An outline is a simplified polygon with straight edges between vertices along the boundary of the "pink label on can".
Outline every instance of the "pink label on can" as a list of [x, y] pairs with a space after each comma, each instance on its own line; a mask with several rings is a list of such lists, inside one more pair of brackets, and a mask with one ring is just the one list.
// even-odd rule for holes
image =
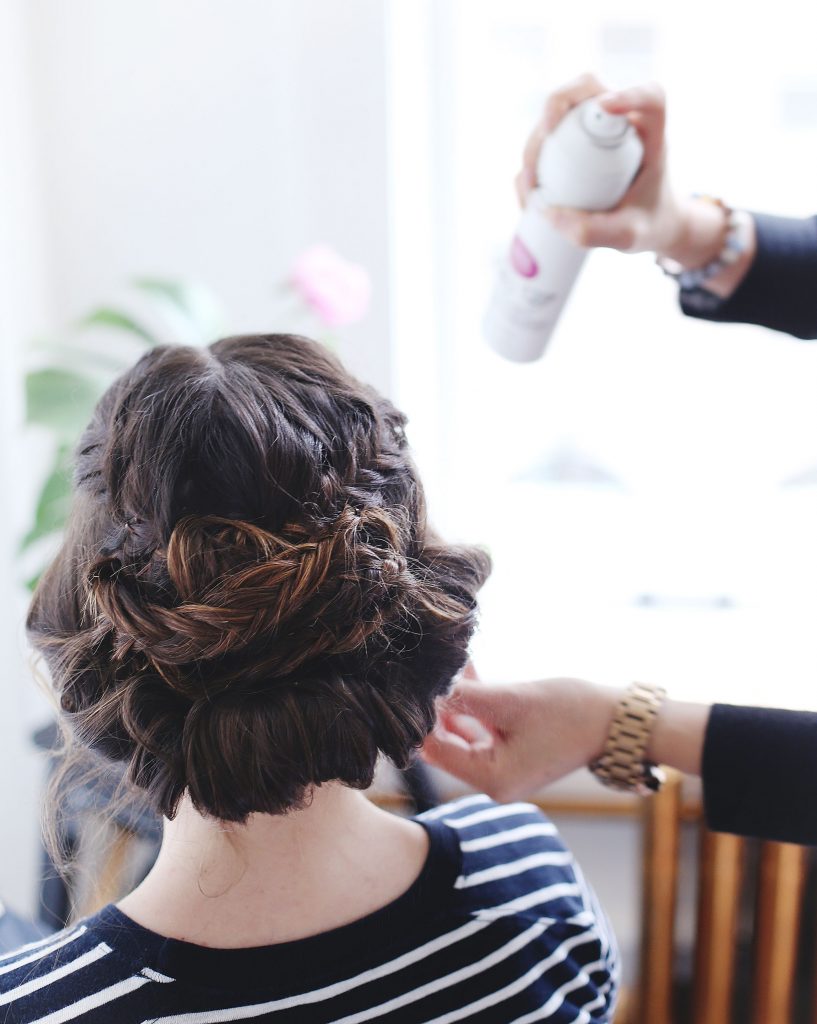
[[528, 278], [536, 276], [538, 269], [536, 262], [530, 252], [519, 237], [515, 236], [512, 242], [510, 250], [510, 259], [512, 267], [522, 276]]

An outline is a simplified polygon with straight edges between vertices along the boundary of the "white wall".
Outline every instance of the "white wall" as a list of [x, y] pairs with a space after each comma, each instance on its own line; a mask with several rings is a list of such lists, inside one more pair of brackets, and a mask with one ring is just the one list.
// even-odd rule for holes
[[0, 3], [0, 283], [0, 341], [4, 366], [0, 378], [0, 477], [3, 497], [0, 507], [0, 659], [3, 668], [0, 689], [0, 899], [22, 912], [33, 909], [38, 858], [38, 811], [42, 787], [41, 761], [30, 745], [26, 695], [33, 686], [20, 629], [26, 598], [16, 582], [15, 549], [24, 523], [29, 482], [24, 472], [26, 458], [19, 445], [10, 441], [18, 436], [23, 403], [20, 389], [21, 339], [44, 331], [51, 323], [52, 309], [44, 271], [45, 239], [40, 211], [41, 181], [35, 155], [23, 1]]
[[29, 0], [36, 110], [48, 222], [49, 272], [57, 320], [72, 317], [137, 273], [192, 277], [210, 286], [225, 301], [234, 330], [266, 330], [275, 328], [276, 286], [301, 248], [325, 239], [347, 257], [364, 262], [374, 278], [374, 304], [367, 321], [349, 332], [348, 358], [381, 386], [387, 382], [386, 181], [383, 16], [381, 0], [196, 0], [150, 0], [112, 4], [103, 0]]

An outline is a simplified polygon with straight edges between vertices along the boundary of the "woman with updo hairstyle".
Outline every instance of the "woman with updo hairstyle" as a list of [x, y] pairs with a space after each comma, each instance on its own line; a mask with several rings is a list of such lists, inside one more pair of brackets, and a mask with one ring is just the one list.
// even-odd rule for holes
[[402, 415], [315, 342], [285, 334], [226, 338], [206, 348], [154, 348], [105, 392], [77, 449], [74, 506], [63, 546], [36, 590], [27, 623], [31, 641], [46, 663], [68, 741], [124, 768], [126, 778], [165, 822], [161, 852], [146, 879], [121, 901], [0, 963], [0, 1002], [9, 1021], [207, 1024], [224, 1021], [338, 1022], [609, 1020], [615, 996], [616, 956], [606, 921], [552, 824], [529, 804], [499, 805], [477, 794], [409, 819], [380, 810], [365, 795], [380, 757], [406, 768], [435, 723], [435, 703], [465, 666], [489, 559], [478, 549], [445, 544], [428, 527], [422, 488], [408, 451]]

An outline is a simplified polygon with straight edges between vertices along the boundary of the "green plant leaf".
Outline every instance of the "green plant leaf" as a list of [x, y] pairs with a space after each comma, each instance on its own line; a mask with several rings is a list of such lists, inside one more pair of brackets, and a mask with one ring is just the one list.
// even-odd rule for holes
[[40, 491], [33, 523], [21, 542], [19, 549], [21, 554], [41, 539], [63, 529], [69, 513], [71, 497], [70, 445], [62, 445], [58, 450], [51, 470]]
[[80, 320], [80, 327], [99, 326], [123, 330], [138, 337], [152, 347], [159, 345], [162, 341], [139, 322], [127, 314], [110, 307], [100, 307]]
[[35, 589], [42, 575], [44, 570], [39, 570], [25, 581], [24, 585], [29, 592], [33, 592]]
[[224, 325], [220, 305], [210, 291], [201, 285], [178, 281], [155, 278], [140, 278], [133, 281], [134, 286], [151, 296], [164, 300], [185, 316], [201, 336], [202, 344], [206, 343], [223, 330]]
[[101, 385], [91, 377], [61, 368], [49, 367], [28, 372], [25, 379], [26, 419], [28, 423], [43, 425], [57, 432], [60, 437], [75, 441], [89, 420], [95, 404], [101, 393]]
[[170, 301], [188, 316], [193, 316], [196, 304], [195, 288], [182, 282], [155, 278], [140, 278], [134, 280], [133, 284], [141, 290], [151, 294], [158, 295]]
[[127, 346], [109, 346], [104, 350], [100, 350], [99, 346], [88, 345], [88, 335], [71, 334], [64, 338], [54, 339], [39, 339], [30, 346], [32, 352], [43, 354], [51, 366], [58, 367], [63, 366], [95, 378], [99, 377], [109, 383], [112, 378], [127, 369], [134, 362], [132, 350], [127, 350]]

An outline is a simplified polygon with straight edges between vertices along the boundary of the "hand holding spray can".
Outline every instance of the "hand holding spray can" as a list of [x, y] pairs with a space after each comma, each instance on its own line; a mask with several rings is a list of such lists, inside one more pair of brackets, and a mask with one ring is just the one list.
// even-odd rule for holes
[[544, 143], [537, 165], [537, 187], [531, 192], [496, 283], [484, 323], [484, 332], [491, 347], [505, 358], [521, 362], [535, 361], [542, 355], [588, 253], [562, 236], [543, 215], [548, 206], [562, 206], [594, 211], [611, 210], [621, 201], [642, 164], [643, 150], [641, 139], [626, 117], [607, 113], [594, 98], [571, 109]]

